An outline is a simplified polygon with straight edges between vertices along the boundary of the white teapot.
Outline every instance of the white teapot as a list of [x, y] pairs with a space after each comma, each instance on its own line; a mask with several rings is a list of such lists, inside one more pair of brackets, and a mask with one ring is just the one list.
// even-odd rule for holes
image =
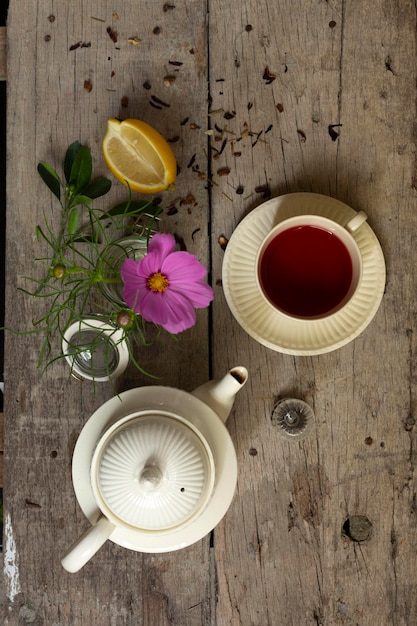
[[108, 539], [135, 551], [158, 553], [176, 550], [194, 543], [210, 532], [224, 516], [232, 501], [237, 481], [237, 460], [232, 440], [224, 424], [231, 410], [236, 394], [247, 381], [248, 373], [245, 367], [235, 367], [228, 372], [224, 378], [208, 382], [189, 393], [171, 387], [149, 386], [126, 391], [104, 403], [90, 418], [82, 430], [75, 446], [72, 468], [74, 489], [80, 506], [92, 525], [78, 540], [60, 561], [68, 572], [75, 572], [82, 568]]

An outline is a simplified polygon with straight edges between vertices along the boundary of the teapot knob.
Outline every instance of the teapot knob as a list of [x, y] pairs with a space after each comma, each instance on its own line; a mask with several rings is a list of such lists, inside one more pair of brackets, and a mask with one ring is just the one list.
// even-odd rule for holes
[[144, 467], [139, 477], [139, 483], [144, 491], [148, 493], [157, 490], [160, 486], [162, 482], [163, 478], [163, 474], [161, 470], [158, 466], [151, 464]]

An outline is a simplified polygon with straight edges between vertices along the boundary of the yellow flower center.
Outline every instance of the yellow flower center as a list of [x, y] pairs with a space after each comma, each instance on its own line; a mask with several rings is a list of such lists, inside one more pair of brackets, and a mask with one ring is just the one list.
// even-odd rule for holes
[[156, 272], [149, 277], [147, 283], [148, 286], [151, 291], [156, 292], [162, 293], [168, 288], [169, 282], [166, 276], [160, 273], [161, 272]]

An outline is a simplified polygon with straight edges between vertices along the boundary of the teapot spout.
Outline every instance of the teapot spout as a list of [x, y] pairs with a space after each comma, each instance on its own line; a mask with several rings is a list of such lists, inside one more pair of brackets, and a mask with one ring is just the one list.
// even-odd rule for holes
[[223, 422], [226, 422], [232, 408], [236, 395], [242, 388], [245, 384], [248, 378], [248, 372], [246, 368], [242, 366], [238, 366], [231, 369], [222, 379], [209, 381], [190, 393], [201, 400], [211, 408], [213, 409]]

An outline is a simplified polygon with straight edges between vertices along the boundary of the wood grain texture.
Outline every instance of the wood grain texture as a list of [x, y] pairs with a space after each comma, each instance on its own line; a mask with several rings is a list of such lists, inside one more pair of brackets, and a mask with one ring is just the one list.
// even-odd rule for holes
[[3, 464], [4, 444], [4, 416], [3, 412], [0, 412], [0, 488], [4, 487], [3, 486]]
[[7, 28], [3, 26], [4, 27], [0, 27], [0, 80], [2, 81], [6, 80], [7, 76]]
[[[415, 434], [416, 392], [416, 211], [415, 111], [416, 91], [416, 6], [411, 0], [349, 2], [253, 1], [188, 0], [170, 4], [127, 1], [117, 7], [106, 0], [41, 3], [11, 0], [8, 21], [8, 88], [7, 323], [22, 330], [43, 307], [15, 290], [25, 274], [36, 272], [31, 260], [42, 253], [32, 234], [45, 209], [52, 215], [55, 205], [37, 177], [36, 164], [40, 159], [58, 164], [67, 145], [76, 139], [91, 145], [96, 174], [106, 174], [99, 148], [108, 117], [139, 117], [157, 127], [171, 142], [180, 168], [176, 190], [163, 197], [164, 228], [183, 237], [188, 250], [212, 265], [211, 278], [216, 294], [211, 316], [199, 310], [197, 326], [173, 343], [169, 338], [144, 352], [142, 362], [168, 384], [189, 390], [208, 379], [211, 367], [216, 378], [235, 365], [247, 365], [251, 377], [236, 401], [228, 426], [237, 450], [239, 473], [236, 496], [226, 516], [210, 536], [183, 551], [162, 555], [143, 555], [108, 543], [77, 576], [64, 573], [58, 558], [87, 525], [72, 491], [70, 465], [76, 438], [91, 413], [114, 392], [106, 384], [94, 395], [90, 386], [69, 380], [65, 364], [57, 363], [42, 378], [36, 367], [39, 339], [6, 335], [5, 458], [5, 623], [64, 626], [230, 626], [411, 626], [417, 622]], [[373, 321], [358, 338], [340, 350], [316, 357], [295, 357], [268, 350], [247, 336], [227, 308], [221, 284], [223, 251], [218, 238], [229, 238], [243, 217], [267, 198], [296, 190], [328, 194], [365, 213], [383, 248], [387, 266], [387, 285], [382, 304]], [[301, 397], [315, 408], [315, 434], [301, 443], [284, 441], [270, 419], [276, 399], [287, 396]], [[369, 538], [360, 542], [350, 539], [346, 520], [364, 515], [373, 526]], [[120, 382], [120, 390], [150, 383], [131, 368]], [[109, 203], [126, 197], [122, 186], [114, 185]], [[171, 106], [158, 109], [150, 104], [153, 94]], [[105, 31], [109, 26], [119, 34], [115, 43]], [[176, 77], [168, 88], [163, 79], [168, 74]], [[139, 45], [127, 43], [137, 36]], [[87, 79], [93, 90], [83, 89]]]
[[[26, 274], [37, 275], [32, 261], [44, 252], [33, 236], [36, 224], [41, 222], [43, 210], [52, 219], [58, 207], [36, 172], [36, 164], [43, 159], [60, 168], [65, 149], [74, 139], [91, 146], [95, 174], [108, 175], [100, 151], [108, 117], [138, 117], [150, 123], [171, 141], [180, 170], [175, 191], [163, 197], [164, 229], [182, 236], [187, 249], [208, 265], [208, 193], [204, 183], [187, 165], [194, 154], [201, 161], [206, 142], [197, 131], [206, 125], [207, 102], [203, 95], [207, 83], [205, 2], [194, 1], [163, 11], [163, 3], [128, 2], [117, 7], [108, 1], [37, 4], [11, 0], [8, 21], [10, 80], [8, 84], [8, 203], [6, 324], [21, 330], [29, 328], [31, 318], [40, 314], [44, 303], [31, 300], [16, 291]], [[80, 430], [92, 412], [115, 392], [109, 384], [100, 385], [95, 396], [90, 386], [69, 379], [66, 364], [58, 362], [42, 376], [36, 365], [40, 342], [36, 336], [6, 336], [5, 409], [5, 488], [6, 606], [4, 616], [7, 624], [83, 625], [210, 624], [210, 592], [211, 578], [209, 537], [187, 549], [164, 556], [135, 553], [108, 542], [100, 554], [77, 575], [66, 574], [59, 560], [88, 524], [75, 499], [71, 478], [71, 455]], [[209, 378], [208, 311], [199, 311], [197, 325], [176, 342], [166, 335], [156, 347], [147, 349], [140, 357], [142, 365], [167, 384], [191, 390]], [[154, 382], [130, 368], [122, 382], [124, 389]], [[115, 181], [111, 194], [101, 205], [110, 207], [127, 197], [127, 190]], [[168, 105], [157, 109], [150, 104], [153, 94]], [[169, 73], [177, 78], [168, 88], [163, 78]], [[194, 199], [190, 205], [181, 201], [192, 192]], [[85, 80], [91, 82], [91, 92], [84, 88]], [[138, 37], [137, 46], [127, 40]], [[107, 28], [118, 34], [110, 38]]]
[[[213, 353], [216, 373], [232, 360], [248, 365], [251, 373], [248, 392], [238, 397], [230, 426], [237, 445], [240, 472], [237, 497], [223, 524], [214, 534], [218, 582], [217, 624], [257, 624], [311, 624], [410, 625], [417, 620], [414, 548], [416, 542], [415, 505], [415, 377], [414, 373], [416, 288], [414, 247], [411, 241], [416, 228], [414, 175], [415, 67], [408, 59], [415, 59], [415, 7], [413, 3], [350, 3], [252, 2], [240, 7], [213, 1], [210, 6], [212, 108], [236, 112], [227, 125], [231, 140], [248, 127], [253, 134], [229, 145], [212, 168], [230, 167], [228, 179], [217, 178], [212, 191], [214, 278], [220, 278], [223, 253], [216, 241], [221, 233], [228, 239], [237, 223], [266, 196], [295, 191], [310, 191], [332, 195], [358, 210], [365, 210], [386, 254], [388, 277], [386, 293], [381, 307], [371, 325], [353, 342], [338, 351], [315, 357], [294, 357], [273, 353], [254, 342], [237, 326], [223, 300], [219, 286], [214, 306], [214, 346], [223, 345]], [[317, 421], [316, 437], [300, 443], [287, 443], [270, 421], [275, 399], [287, 396], [301, 397], [314, 407]], [[353, 515], [366, 516], [372, 524], [372, 537], [364, 542], [353, 541], [342, 532], [346, 520]]]

